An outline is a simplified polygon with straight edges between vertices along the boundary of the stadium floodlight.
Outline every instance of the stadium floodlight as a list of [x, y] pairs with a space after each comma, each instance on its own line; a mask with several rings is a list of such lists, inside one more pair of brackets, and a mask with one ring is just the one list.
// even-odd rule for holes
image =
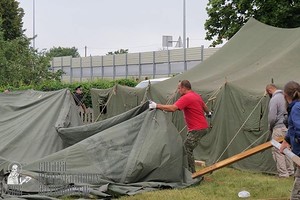
[[165, 47], [172, 47], [173, 45], [173, 41], [172, 36], [162, 36], [162, 46]]

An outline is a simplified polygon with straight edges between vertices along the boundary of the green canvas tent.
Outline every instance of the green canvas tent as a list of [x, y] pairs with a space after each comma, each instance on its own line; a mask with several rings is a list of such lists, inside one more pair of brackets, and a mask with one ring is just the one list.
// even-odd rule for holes
[[49, 92], [41, 92], [32, 90], [11, 92], [8, 94], [0, 93], [0, 133], [1, 137], [0, 144], [0, 155], [9, 160], [25, 163], [39, 159], [63, 149], [63, 142], [57, 133], [57, 129], [64, 127], [78, 126], [82, 124], [75, 104], [72, 95], [68, 90], [64, 89], [64, 90]]
[[[100, 97], [104, 96], [104, 92], [95, 90], [92, 94], [93, 98], [93, 105], [100, 119], [104, 119], [128, 110], [127, 105], [139, 105], [140, 101], [144, 102], [149, 99], [162, 103], [172, 104], [178, 97], [175, 92], [179, 80], [188, 79], [192, 84], [192, 89], [199, 93], [214, 112], [213, 117], [210, 122], [212, 126], [210, 132], [200, 143], [195, 152], [197, 159], [204, 160], [209, 165], [230, 157], [252, 147], [265, 142], [269, 139], [267, 120], [267, 109], [269, 97], [264, 96], [266, 85], [272, 82], [281, 87], [287, 82], [291, 80], [297, 81], [300, 73], [300, 28], [289, 29], [277, 28], [263, 24], [252, 18], [241, 28], [239, 32], [218, 51], [208, 59], [184, 73], [162, 82], [149, 86], [142, 91], [116, 86], [105, 94], [109, 97], [103, 104], [107, 105], [107, 112], [100, 115], [97, 109], [100, 105], [98, 102]], [[233, 164], [236, 168], [275, 173], [275, 166], [270, 149]], [[172, 121], [184, 138], [185, 132], [182, 113], [178, 111], [172, 114]], [[113, 109], [116, 104], [119, 109]]]
[[[0, 184], [1, 197], [6, 198], [33, 199], [48, 199], [65, 195], [78, 195], [82, 197], [102, 198], [113, 197], [121, 195], [128, 195], [165, 188], [183, 188], [199, 182], [202, 178], [192, 179], [191, 174], [187, 169], [186, 157], [182, 144], [182, 139], [170, 118], [162, 112], [149, 111], [147, 102], [115, 117], [88, 125], [81, 125], [79, 115], [72, 96], [68, 90], [63, 90], [51, 92], [30, 91], [14, 92], [7, 94], [0, 94], [0, 111], [4, 114], [0, 116], [1, 132]], [[17, 177], [14, 184], [9, 183], [10, 177]], [[18, 175], [13, 171], [17, 167]]]

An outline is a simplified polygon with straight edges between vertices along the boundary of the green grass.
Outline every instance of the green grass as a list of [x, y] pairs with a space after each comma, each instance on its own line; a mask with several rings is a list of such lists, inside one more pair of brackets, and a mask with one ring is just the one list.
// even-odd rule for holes
[[291, 189], [293, 184], [294, 178], [280, 179], [273, 175], [271, 175], [246, 171], [242, 171], [230, 168], [222, 168], [210, 174], [204, 175], [204, 179], [198, 185], [189, 187], [184, 189], [162, 190], [158, 191], [141, 193], [133, 196], [124, 196], [118, 199], [123, 200], [167, 200], [171, 199], [182, 200], [198, 199], [205, 200], [225, 200], [244, 199], [238, 197], [238, 193], [243, 190], [250, 192], [250, 197], [245, 199], [284, 200], [289, 199]]

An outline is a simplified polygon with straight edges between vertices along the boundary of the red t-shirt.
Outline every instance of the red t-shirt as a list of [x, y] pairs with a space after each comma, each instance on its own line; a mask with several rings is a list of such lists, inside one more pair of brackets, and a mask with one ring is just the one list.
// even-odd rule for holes
[[200, 95], [194, 92], [195, 91], [190, 91], [184, 95], [179, 98], [174, 104], [178, 107], [178, 109], [183, 111], [184, 112], [184, 116], [188, 129], [188, 131], [205, 129], [209, 127], [206, 118], [204, 114], [204, 109], [205, 104]]

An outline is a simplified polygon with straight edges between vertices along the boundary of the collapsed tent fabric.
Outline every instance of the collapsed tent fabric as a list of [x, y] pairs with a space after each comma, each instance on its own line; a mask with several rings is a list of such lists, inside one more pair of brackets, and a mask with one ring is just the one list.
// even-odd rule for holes
[[63, 90], [48, 92], [43, 92], [31, 90], [11, 92], [7, 94], [3, 93], [0, 93], [0, 134], [1, 138], [0, 143], [0, 155], [8, 160], [26, 163], [39, 159], [63, 149], [63, 143], [57, 132], [57, 128], [66, 127], [78, 126], [82, 124], [74, 101], [72, 95], [69, 90]]
[[[181, 74], [169, 79], [153, 85], [148, 86], [145, 99], [150, 99], [158, 103], [171, 104], [179, 98], [175, 93], [177, 87], [178, 81], [186, 79], [191, 82], [193, 90], [200, 94], [209, 107], [214, 113], [212, 119], [208, 121], [212, 127], [208, 135], [206, 135], [195, 150], [196, 158], [205, 161], [209, 165], [242, 152], [245, 150], [265, 142], [269, 139], [269, 134], [267, 121], [267, 117], [269, 97], [264, 96], [266, 85], [273, 82], [280, 87], [291, 80], [299, 81], [300, 67], [300, 28], [286, 29], [269, 26], [261, 23], [255, 19], [251, 18], [240, 30], [237, 34], [228, 41], [223, 47], [210, 57], [203, 62], [189, 70]], [[267, 150], [235, 163], [232, 166], [237, 168], [271, 173], [275, 173], [276, 168], [271, 153], [271, 149]], [[119, 99], [127, 99], [126, 88], [121, 92], [116, 91], [111, 97], [107, 104], [110, 107], [117, 105], [121, 106], [124, 101]], [[178, 130], [184, 135], [186, 131], [184, 122], [181, 112], [178, 111], [173, 114], [172, 120]], [[108, 109], [106, 114], [102, 114], [104, 119], [106, 115], [112, 116], [117, 112], [113, 109]], [[93, 94], [93, 107], [97, 105], [97, 94]], [[133, 88], [129, 91], [134, 94]], [[122, 109], [124, 112], [125, 106], [124, 105]]]
[[75, 127], [63, 128], [58, 129], [58, 132], [63, 141], [64, 145], [64, 147], [68, 147], [89, 137], [106, 129], [123, 122], [128, 120], [140, 114], [146, 110], [148, 109], [148, 105], [149, 104], [145, 103], [132, 109], [128, 111], [114, 117], [112, 117], [108, 119], [85, 125]]
[[[127, 195], [164, 188], [182, 188], [199, 182], [201, 179], [192, 179], [191, 174], [187, 169], [187, 163], [181, 137], [177, 130], [171, 121], [171, 116], [161, 111], [155, 110], [149, 111], [148, 107], [144, 111], [134, 117], [128, 119], [128, 116], [122, 116], [127, 119], [111, 127], [94, 134], [79, 142], [62, 150], [30, 163], [23, 164], [23, 174], [31, 177], [31, 180], [22, 185], [22, 194], [31, 193], [31, 198], [39, 198], [39, 195], [54, 196], [58, 196], [72, 192], [82, 195], [92, 195], [98, 198], [102, 198], [127, 194]], [[2, 169], [7, 168], [7, 162], [3, 162]], [[131, 112], [126, 113], [131, 116]]]

